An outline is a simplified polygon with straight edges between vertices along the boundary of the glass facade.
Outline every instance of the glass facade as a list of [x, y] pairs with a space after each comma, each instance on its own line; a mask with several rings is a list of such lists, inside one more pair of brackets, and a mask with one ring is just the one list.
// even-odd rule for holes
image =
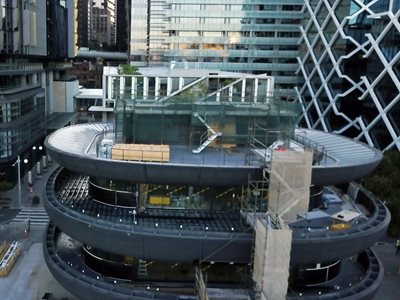
[[[43, 70], [41, 65], [31, 64], [4, 64], [0, 65], [0, 175], [0, 181], [15, 181], [14, 168], [9, 166], [10, 162], [14, 162], [17, 156], [22, 153], [24, 158], [28, 158], [32, 144], [41, 140], [45, 134], [45, 93], [42, 87], [42, 74]], [[16, 70], [24, 70], [24, 75]], [[32, 158], [29, 158], [30, 163], [33, 163]]]
[[[260, 75], [232, 73], [203, 70], [183, 70], [177, 69], [171, 70], [160, 68], [155, 72], [153, 68], [144, 68], [139, 70], [144, 73], [139, 75], [127, 75], [117, 74], [114, 67], [106, 67], [103, 90], [106, 104], [109, 100], [115, 103], [114, 109], [115, 123], [115, 140], [119, 143], [154, 144], [160, 145], [167, 144], [184, 146], [191, 149], [193, 153], [199, 152], [207, 146], [205, 140], [212, 138], [214, 148], [222, 150], [228, 147], [243, 147], [249, 144], [249, 129], [256, 124], [275, 132], [284, 132], [285, 128], [293, 129], [299, 115], [299, 107], [298, 103], [287, 101], [280, 101], [273, 96], [273, 78], [265, 75]], [[267, 143], [271, 144], [276, 141], [276, 136], [269, 135]]]
[[303, 80], [297, 88], [298, 98], [303, 107], [303, 114], [301, 121], [303, 126], [342, 133], [367, 143], [383, 150], [394, 148], [400, 149], [399, 111], [398, 107], [400, 87], [399, 57], [399, 31], [398, 27], [399, 1], [392, 0], [378, 1], [374, 3], [370, 1], [334, 1], [324, 2], [313, 0], [306, 3], [305, 8], [306, 16], [303, 23], [303, 35], [300, 41], [301, 62], [299, 72]]
[[302, 16], [301, 12], [303, 1], [270, 1], [240, 0], [220, 1], [216, 0], [204, 2], [197, 0], [163, 0], [155, 1], [141, 0], [132, 3], [131, 14], [131, 58], [134, 64], [141, 66], [150, 65], [171, 65], [182, 68], [195, 68], [216, 69], [237, 72], [246, 72], [259, 74], [266, 73], [275, 77], [277, 88], [276, 93], [287, 96], [292, 94], [292, 89], [296, 82], [295, 72], [297, 68], [298, 42], [300, 34], [299, 27]]

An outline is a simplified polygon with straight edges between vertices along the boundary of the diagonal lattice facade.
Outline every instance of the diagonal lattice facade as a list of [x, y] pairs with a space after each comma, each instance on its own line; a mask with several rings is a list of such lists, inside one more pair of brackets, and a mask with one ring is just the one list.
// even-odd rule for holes
[[301, 123], [306, 126], [326, 131], [332, 131], [350, 136], [384, 150], [392, 148], [400, 149], [400, 42], [400, 0], [307, 0], [303, 9], [306, 16], [301, 31], [299, 68], [297, 73], [304, 79], [296, 89], [298, 98], [303, 108]]

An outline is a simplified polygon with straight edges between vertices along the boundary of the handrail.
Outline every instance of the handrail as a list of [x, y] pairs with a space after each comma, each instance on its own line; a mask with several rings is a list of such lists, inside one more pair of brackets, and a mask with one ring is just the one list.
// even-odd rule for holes
[[183, 92], [195, 85], [207, 79], [207, 77], [202, 77], [182, 87], [182, 89], [180, 89], [174, 92], [169, 95], [162, 98], [157, 101], [160, 103], [162, 103], [168, 100], [182, 92]]
[[206, 99], [218, 94], [219, 93], [227, 89], [228, 89], [235, 84], [239, 83], [239, 82], [244, 80], [245, 79], [247, 78], [243, 77], [242, 77], [227, 85], [205, 96], [198, 101], [201, 102], [205, 101]]
[[304, 146], [312, 149], [322, 154], [322, 157], [318, 157], [320, 158], [317, 161], [318, 166], [321, 162], [323, 157], [325, 163], [329, 154], [328, 153], [327, 149], [322, 145], [308, 138], [304, 135], [298, 134], [300, 133], [295, 133], [294, 138], [294, 140], [298, 142]]

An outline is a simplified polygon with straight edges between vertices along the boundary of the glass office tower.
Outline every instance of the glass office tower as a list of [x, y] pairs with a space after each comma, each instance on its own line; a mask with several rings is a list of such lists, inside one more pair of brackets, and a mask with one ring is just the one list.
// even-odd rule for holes
[[293, 88], [297, 81], [295, 74], [297, 68], [298, 42], [300, 34], [299, 27], [301, 21], [303, 1], [299, 0], [286, 0], [282, 1], [264, 0], [216, 0], [204, 2], [199, 0], [161, 0], [157, 1], [140, 0], [132, 2], [131, 13], [131, 38], [130, 49], [131, 61], [138, 66], [150, 66], [159, 65], [183, 68], [199, 68], [260, 74], [265, 73], [274, 76], [277, 86], [276, 95], [289, 96], [293, 95]]
[[300, 42], [301, 54], [299, 74], [303, 81], [297, 89], [298, 97], [303, 107], [303, 115], [301, 121], [304, 126], [345, 134], [384, 150], [394, 148], [400, 149], [399, 98], [400, 82], [399, 39], [400, 35], [399, 16], [400, 0], [372, 1], [320, 1], [314, 0], [305, 2], [304, 12], [305, 16], [302, 28], [302, 36]]
[[65, 60], [73, 55], [75, 48], [73, 32], [74, 28], [70, 21], [74, 19], [74, 7], [72, 2], [62, 3], [58, 0], [47, 1], [4, 1], [0, 2], [0, 182], [4, 187], [17, 180], [17, 169], [13, 165], [18, 157], [28, 160], [28, 165], [23, 164], [21, 171], [24, 175], [43, 154], [36, 150], [45, 137], [47, 120], [54, 107], [53, 81], [59, 79], [64, 72]]

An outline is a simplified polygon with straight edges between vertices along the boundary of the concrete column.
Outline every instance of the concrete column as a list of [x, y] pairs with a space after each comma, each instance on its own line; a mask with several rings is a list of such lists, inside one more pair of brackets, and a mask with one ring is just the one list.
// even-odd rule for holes
[[233, 86], [230, 86], [228, 91], [229, 93], [229, 102], [232, 102], [233, 98]]
[[49, 84], [47, 87], [46, 82], [46, 76], [45, 72], [43, 72], [42, 83], [42, 84], [46, 85], [47, 91], [46, 100], [46, 104], [47, 110], [46, 108], [46, 113], [52, 113], [54, 110], [54, 94], [53, 85], [54, 87], [53, 80], [53, 72], [51, 71], [47, 73]]
[[21, 78], [21, 87], [25, 87], [27, 84], [26, 79], [26, 75], [23, 75], [19, 78]]
[[33, 182], [32, 179], [32, 172], [30, 171], [28, 171], [28, 177], [27, 175], [28, 179], [28, 185], [31, 186], [32, 186]]
[[189, 207], [189, 209], [192, 202], [193, 194], [193, 186], [189, 186], [188, 193], [188, 202], [186, 206], [187, 207]]
[[46, 173], [47, 171], [47, 160], [46, 156], [43, 156], [42, 159], [43, 169], [43, 173]]
[[37, 73], [33, 73], [35, 74], [32, 74], [31, 78], [32, 80], [32, 84], [36, 85], [37, 83]]
[[36, 176], [37, 178], [41, 178], [42, 174], [41, 173], [41, 161], [39, 160], [36, 164]]

